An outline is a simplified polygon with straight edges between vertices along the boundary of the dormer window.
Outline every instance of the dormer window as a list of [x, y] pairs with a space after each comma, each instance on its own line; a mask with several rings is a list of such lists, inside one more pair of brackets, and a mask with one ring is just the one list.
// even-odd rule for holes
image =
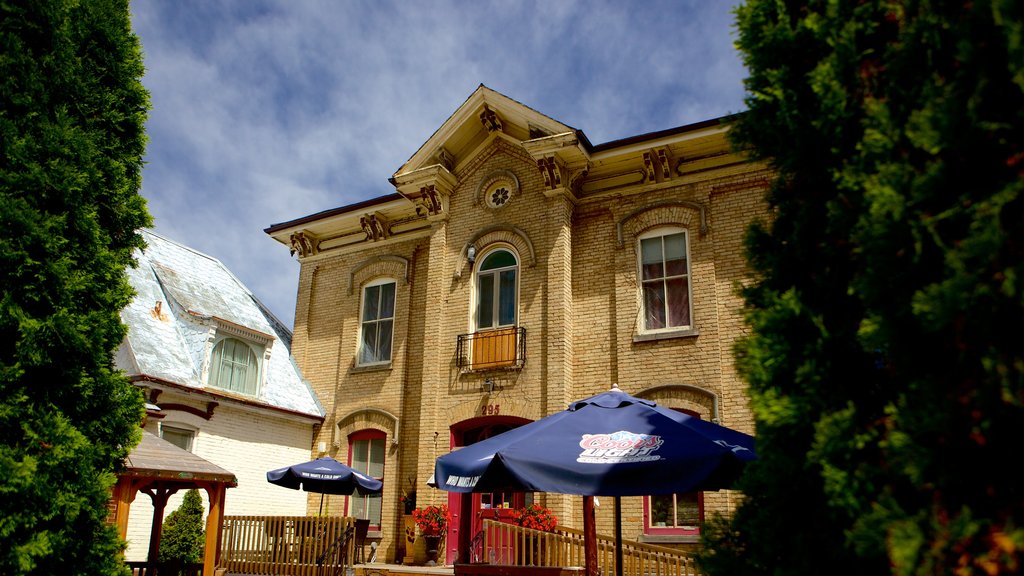
[[254, 350], [255, 346], [233, 337], [226, 337], [219, 340], [213, 348], [210, 366], [209, 379], [209, 385], [250, 396], [256, 396], [259, 390], [260, 374], [260, 360], [264, 350]]

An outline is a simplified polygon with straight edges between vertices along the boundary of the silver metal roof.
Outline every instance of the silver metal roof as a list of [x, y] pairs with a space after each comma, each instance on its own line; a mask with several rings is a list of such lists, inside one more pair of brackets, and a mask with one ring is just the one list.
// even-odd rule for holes
[[[130, 330], [117, 355], [117, 364], [131, 376], [146, 376], [186, 387], [204, 390], [298, 413], [323, 417], [324, 411], [290, 354], [291, 333], [220, 261], [147, 230], [142, 233], [148, 247], [136, 254], [138, 267], [128, 269], [129, 279], [137, 294], [129, 306], [122, 311], [122, 318]], [[264, 368], [265, 376], [257, 398], [245, 398], [236, 393], [207, 387], [201, 377], [203, 364], [209, 352], [208, 343], [212, 328], [217, 326], [254, 333], [256, 338], [269, 340], [270, 357]]]

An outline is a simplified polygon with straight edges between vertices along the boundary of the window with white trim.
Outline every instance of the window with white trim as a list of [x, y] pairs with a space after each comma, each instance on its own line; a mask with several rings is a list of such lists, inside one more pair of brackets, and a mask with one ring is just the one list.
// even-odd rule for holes
[[508, 249], [500, 248], [488, 253], [482, 257], [476, 276], [476, 289], [477, 303], [475, 321], [477, 330], [492, 329], [515, 326], [517, 319], [518, 278], [519, 264], [516, 255]]
[[214, 346], [211, 357], [209, 377], [209, 385], [250, 396], [256, 396], [259, 390], [260, 374], [260, 359], [264, 350], [255, 351], [254, 346], [238, 338], [226, 337], [219, 340]]
[[[703, 492], [691, 492], [662, 495], [645, 496], [643, 500], [644, 514], [644, 533], [648, 535], [681, 536], [696, 536], [700, 534], [700, 525], [703, 519]], [[674, 410], [699, 419], [699, 414], [690, 410], [673, 408]]]
[[[353, 469], [383, 482], [384, 477], [385, 451], [386, 434], [380, 430], [369, 429], [356, 432], [349, 436], [349, 449], [350, 459], [349, 466]], [[381, 525], [382, 509], [382, 498], [381, 493], [365, 495], [354, 493], [349, 498], [349, 515], [359, 519], [368, 519], [372, 530], [379, 530]]]
[[191, 452], [195, 435], [195, 431], [188, 428], [172, 426], [161, 422], [160, 427], [160, 434], [161, 438], [182, 449]]
[[661, 228], [641, 235], [638, 239], [639, 275], [641, 287], [641, 306], [642, 320], [640, 328], [645, 332], [667, 331], [692, 328], [691, 289], [688, 250], [688, 234], [684, 228]]
[[396, 290], [397, 282], [389, 279], [381, 279], [367, 284], [363, 289], [362, 296], [360, 342], [358, 356], [358, 365], [371, 365], [391, 362], [395, 307]]

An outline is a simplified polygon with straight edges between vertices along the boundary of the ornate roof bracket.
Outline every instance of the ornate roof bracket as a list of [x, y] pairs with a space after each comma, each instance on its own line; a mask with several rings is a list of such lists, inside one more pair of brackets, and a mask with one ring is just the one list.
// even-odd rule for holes
[[299, 258], [303, 258], [312, 255], [317, 254], [319, 250], [320, 239], [308, 231], [298, 231], [290, 235], [290, 255], [298, 254]]
[[367, 240], [373, 242], [388, 238], [389, 224], [380, 212], [365, 215], [360, 218], [360, 225], [365, 234]]
[[584, 180], [590, 169], [590, 155], [575, 132], [567, 132], [526, 141], [521, 144], [536, 162], [545, 182], [544, 194], [548, 197], [564, 196], [575, 202], [579, 195]]
[[643, 152], [643, 159], [648, 181], [660, 183], [670, 179], [673, 175], [672, 166], [674, 162], [673, 156], [671, 152], [668, 148], [662, 148]]
[[484, 104], [483, 109], [479, 116], [484, 127], [490, 132], [500, 132], [503, 128], [502, 120], [498, 114], [486, 104]]
[[430, 166], [395, 176], [392, 181], [400, 194], [415, 205], [417, 213], [432, 221], [440, 221], [447, 220], [449, 213], [449, 204], [450, 196], [458, 181], [448, 168], [440, 164]]

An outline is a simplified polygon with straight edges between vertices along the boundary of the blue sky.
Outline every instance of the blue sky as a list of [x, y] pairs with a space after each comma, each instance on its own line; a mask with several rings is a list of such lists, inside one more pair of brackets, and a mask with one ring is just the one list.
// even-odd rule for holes
[[594, 144], [714, 118], [743, 110], [745, 70], [735, 48], [733, 8], [739, 0], [614, 1], [410, 0], [399, 1], [225, 0], [132, 0], [133, 28], [142, 41], [146, 71], [143, 81], [151, 96], [143, 187], [158, 233], [222, 260], [287, 326], [293, 323], [299, 266], [287, 249], [262, 232], [267, 226], [395, 191], [387, 180], [481, 83], [585, 133]]

